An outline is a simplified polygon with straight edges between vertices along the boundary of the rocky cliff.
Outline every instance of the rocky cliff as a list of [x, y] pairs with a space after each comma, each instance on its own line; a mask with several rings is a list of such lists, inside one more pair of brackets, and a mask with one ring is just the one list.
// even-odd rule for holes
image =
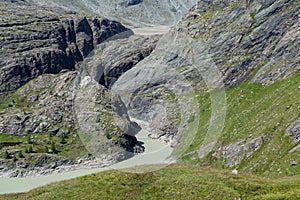
[[127, 31], [127, 34], [131, 34], [129, 30], [119, 23], [102, 18], [87, 18], [68, 12], [58, 9], [50, 10], [30, 4], [26, 2], [18, 2], [12, 3], [1, 2], [1, 11], [0, 38], [1, 53], [0, 64], [0, 92], [13, 91], [39, 75], [46, 73], [50, 73], [54, 74], [64, 70], [75, 70], [75, 64], [84, 59], [94, 49], [96, 45], [121, 32]]
[[182, 24], [184, 30], [188, 30], [188, 34], [193, 37], [206, 41], [209, 54], [213, 57], [215, 62], [223, 73], [225, 78], [224, 82], [227, 87], [231, 87], [250, 77], [250, 72], [254, 69], [260, 68], [258, 73], [253, 79], [254, 82], [260, 82], [266, 84], [270, 84], [279, 79], [287, 77], [296, 72], [299, 66], [299, 52], [297, 48], [299, 45], [299, 1], [225, 1], [207, 2], [203, 1], [198, 3], [197, 5], [184, 20]]

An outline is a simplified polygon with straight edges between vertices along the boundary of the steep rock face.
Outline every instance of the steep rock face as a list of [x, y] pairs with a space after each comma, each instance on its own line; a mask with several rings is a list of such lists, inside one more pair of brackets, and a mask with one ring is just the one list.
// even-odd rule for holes
[[105, 87], [110, 88], [117, 79], [124, 73], [129, 70], [149, 55], [155, 48], [158, 41], [161, 36], [159, 35], [152, 36], [133, 36], [128, 38], [101, 44], [97, 48], [93, 53], [93, 57], [86, 60], [88, 67], [91, 68], [91, 72], [95, 80]]
[[[293, 76], [299, 70], [300, 64], [299, 60], [300, 56], [299, 45], [300, 40], [299, 17], [300, 2], [293, 0], [283, 1], [272, 1], [255, 0], [251, 1], [200, 1], [177, 27], [177, 31], [187, 33], [188, 36], [204, 42], [206, 48], [205, 55], [199, 51], [199, 56], [208, 56], [212, 58], [213, 64], [220, 70], [225, 87], [229, 89], [239, 85], [247, 80], [254, 84], [261, 85], [266, 87]], [[286, 80], [286, 86], [272, 86], [277, 89], [271, 92], [277, 94], [276, 99], [266, 99], [252, 102], [248, 97], [244, 98], [243, 88], [235, 98], [243, 98], [243, 102], [249, 101], [254, 107], [262, 103], [268, 105], [250, 120], [255, 121], [256, 117], [263, 115], [264, 125], [258, 123], [249, 128], [242, 140], [234, 141], [235, 136], [244, 134], [241, 129], [249, 124], [238, 125], [240, 119], [247, 113], [256, 113], [255, 109], [235, 111], [237, 118], [230, 116], [223, 127], [230, 126], [233, 120], [235, 124], [231, 132], [223, 133], [219, 139], [217, 148], [213, 150], [215, 154], [207, 159], [203, 163], [215, 160], [222, 160], [222, 165], [229, 167], [237, 166], [249, 172], [281, 174], [284, 167], [287, 174], [299, 169], [291, 169], [288, 163], [296, 159], [299, 152], [299, 144], [295, 147], [298, 136], [297, 121], [290, 126], [296, 119], [299, 107], [297, 100], [293, 101], [283, 110], [279, 109], [278, 99], [289, 99], [288, 96], [294, 95], [297, 89]], [[276, 109], [275, 115], [285, 115], [288, 120], [285, 125], [280, 121], [275, 123], [269, 116], [268, 109]], [[201, 146], [198, 151], [199, 158], [205, 150], [205, 146]], [[277, 141], [285, 141], [284, 129], [287, 135], [292, 139], [282, 143]], [[269, 124], [273, 124], [272, 128], [261, 131], [262, 127], [268, 127]], [[276, 91], [281, 87], [289, 88], [281, 92]], [[253, 139], [252, 131], [259, 137]], [[246, 92], [255, 94], [255, 90]], [[240, 104], [236, 104], [237, 110]], [[290, 150], [288, 154], [286, 149]]]
[[[214, 57], [214, 62], [218, 65], [219, 69], [224, 73], [226, 87], [231, 87], [245, 80], [251, 76], [251, 70], [262, 67], [252, 81], [267, 84], [273, 83], [276, 80], [287, 77], [298, 70], [299, 62], [299, 51], [296, 49], [299, 44], [299, 1], [258, 1], [202, 1], [192, 10], [179, 27], [187, 30], [189, 35], [206, 41], [210, 56]], [[224, 4], [227, 7], [223, 8]]]
[[[111, 37], [126, 30], [130, 36], [131, 32], [120, 23], [100, 18], [88, 18], [82, 17], [60, 10], [50, 10], [35, 6], [26, 2], [12, 3], [1, 2], [1, 16], [3, 16], [0, 26], [0, 44], [1, 48], [0, 52], [1, 56], [0, 63], [0, 92], [11, 91], [16, 89], [23, 85], [30, 80], [44, 73], [57, 73], [64, 69], [69, 70], [73, 70], [76, 63], [83, 60], [94, 48], [98, 44]], [[25, 10], [20, 14], [18, 10]]]
[[[15, 157], [17, 161], [9, 159], [0, 159], [2, 168], [0, 176], [9, 177], [18, 177], [47, 174], [55, 171], [55, 168], [67, 165], [72, 165], [76, 163], [76, 159], [88, 154], [84, 149], [82, 144], [78, 141], [77, 130], [74, 117], [72, 112], [73, 102], [73, 92], [74, 82], [77, 76], [77, 72], [67, 72], [67, 73], [51, 75], [42, 75], [35, 79], [30, 81], [25, 85], [18, 89], [12, 96], [5, 99], [6, 103], [1, 102], [0, 127], [0, 135], [2, 138], [6, 136], [13, 138], [21, 142], [4, 144], [2, 140], [0, 145], [5, 147], [1, 151], [7, 150], [10, 155]], [[81, 150], [71, 153], [75, 156], [68, 155], [66, 152], [74, 148]], [[64, 155], [58, 155], [55, 149], [59, 150]], [[55, 142], [55, 148], [50, 148]], [[58, 138], [64, 138], [59, 142]], [[23, 156], [17, 156], [21, 152]]]
[[[299, 117], [296, 111], [300, 105], [289, 99], [291, 103], [283, 108], [276, 101], [283, 96], [291, 96], [299, 91], [291, 90], [286, 95], [281, 87], [282, 93], [274, 97], [274, 101], [266, 102], [267, 96], [257, 100], [258, 105], [250, 101], [256, 94], [256, 88], [244, 95], [245, 79], [269, 85], [280, 79], [284, 79], [296, 73], [299, 69], [299, 0], [291, 0], [268, 1], [262, 0], [243, 1], [231, 0], [221, 0], [219, 1], [200, 1], [179, 24], [163, 37], [153, 51], [157, 38], [136, 37], [102, 44], [78, 67], [80, 76], [75, 103], [75, 109], [83, 130], [92, 134], [98, 140], [87, 140], [88, 147], [94, 152], [101, 152], [97, 155], [111, 163], [130, 157], [131, 153], [140, 150], [138, 146], [132, 146], [137, 142], [133, 136], [126, 133], [134, 133], [134, 129], [138, 127], [129, 120], [134, 120], [143, 128], [149, 131], [149, 136], [166, 142], [175, 146], [187, 138], [182, 149], [190, 148], [186, 155], [194, 154], [202, 160], [203, 148], [206, 154], [215, 151], [208, 159], [211, 165], [218, 158], [225, 167], [233, 167], [242, 163], [248, 172], [262, 168], [262, 171], [273, 170], [279, 166], [285, 166], [281, 163], [273, 164], [271, 155], [276, 151], [276, 158], [285, 163], [299, 155], [299, 123], [294, 121]], [[236, 116], [230, 116], [229, 120], [234, 124], [234, 128], [219, 137], [214, 135], [203, 142], [204, 133], [197, 133], [199, 126], [204, 126], [204, 132], [211, 127], [198, 123], [199, 103], [224, 105], [224, 96], [212, 96], [209, 102], [202, 101], [207, 94], [212, 95], [219, 89], [223, 89], [223, 81], [226, 88], [232, 93], [234, 88], [244, 83], [235, 98], [239, 101], [234, 107]], [[96, 32], [97, 26], [89, 26], [89, 19], [85, 19], [71, 22], [70, 27], [85, 27], [84, 31], [80, 28], [70, 28], [67, 38], [74, 42], [66, 48], [67, 55], [84, 58], [97, 42], [91, 32]], [[223, 107], [208, 120], [214, 127], [211, 132], [223, 131], [222, 118], [225, 118]], [[19, 126], [18, 117], [10, 116], [0, 122], [6, 134], [12, 132], [6, 131], [7, 126], [13, 131], [22, 132], [13, 128]], [[256, 116], [260, 119], [244, 134], [240, 122], [245, 115], [249, 121], [255, 121]], [[241, 102], [251, 103], [252, 108], [248, 110], [238, 110]], [[287, 159], [280, 160], [291, 146], [296, 147], [288, 152], [295, 153]], [[213, 105], [212, 108], [202, 108], [201, 112], [213, 114]], [[279, 112], [271, 116], [267, 114], [272, 108]], [[126, 149], [126, 153], [115, 147], [116, 144]], [[17, 107], [12, 100], [6, 107]], [[250, 115], [257, 108], [261, 109], [257, 115]], [[284, 119], [280, 119], [281, 115], [289, 118], [282, 126]], [[105, 145], [109, 146], [109, 155], [105, 154]], [[199, 143], [190, 145], [195, 136]], [[286, 136], [282, 137], [282, 130], [286, 130]], [[127, 7], [133, 9], [140, 4]], [[297, 87], [295, 81], [288, 82]], [[110, 91], [97, 83], [112, 89]], [[270, 128], [265, 118], [270, 120]], [[286, 139], [294, 139], [293, 144]], [[132, 49], [132, 44], [139, 44]], [[143, 50], [135, 52], [135, 48]], [[151, 52], [150, 56], [141, 60]], [[104, 59], [109, 56], [109, 61]]]
[[[187, 40], [177, 41], [176, 38], [184, 38], [184, 35], [168, 33], [162, 37], [157, 46], [150, 56], [143, 60], [134, 67], [122, 75], [112, 86], [112, 93], [121, 98], [125, 105], [131, 118], [138, 122], [142, 127], [148, 131], [150, 137], [161, 140], [171, 145], [176, 145], [182, 136], [183, 130], [189, 127], [189, 123], [193, 122], [193, 117], [197, 111], [196, 105], [193, 101], [193, 97], [189, 98], [193, 92], [192, 84], [188, 79], [188, 73], [191, 77], [195, 75], [191, 62], [183, 56], [178, 56], [179, 53], [186, 52], [193, 47], [187, 47]], [[195, 76], [201, 79], [200, 74]]]
[[[80, 72], [70, 72], [55, 74], [48, 74], [42, 75], [30, 81], [19, 89], [11, 96], [1, 100], [0, 125], [0, 138], [11, 138], [7, 141], [14, 139], [19, 142], [5, 142], [6, 140], [0, 142], [0, 153], [2, 156], [5, 151], [9, 152], [10, 156], [15, 157], [17, 161], [10, 159], [0, 158], [0, 165], [1, 171], [0, 176], [7, 177], [19, 177], [41, 175], [67, 170], [71, 170], [86, 167], [100, 167], [110, 165], [133, 156], [136, 153], [144, 152], [144, 147], [142, 147], [134, 136], [139, 129], [137, 125], [121, 118], [111, 110], [109, 95], [109, 91], [101, 85], [97, 84], [97, 90], [93, 87], [95, 102], [89, 103], [89, 96], [83, 92], [76, 92], [76, 97], [74, 100], [75, 86]], [[78, 104], [85, 106], [83, 107], [91, 106], [93, 115], [86, 113], [86, 109], [79, 108]], [[86, 140], [86, 135], [93, 138], [90, 142]], [[21, 152], [24, 157], [20, 157], [19, 152]], [[87, 87], [84, 91], [89, 91]]]

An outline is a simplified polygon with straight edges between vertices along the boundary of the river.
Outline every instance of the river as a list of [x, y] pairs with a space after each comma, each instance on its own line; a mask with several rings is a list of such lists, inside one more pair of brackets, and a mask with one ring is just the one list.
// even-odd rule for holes
[[156, 27], [150, 27], [136, 28], [132, 29], [134, 33], [134, 34], [139, 35], [151, 35], [160, 34], [164, 34], [168, 32], [170, 28], [170, 26], [158, 26]]
[[[166, 164], [165, 159], [172, 153], [173, 149], [167, 145], [159, 141], [151, 139], [147, 137], [145, 132], [141, 130], [136, 136], [139, 141], [143, 141], [145, 148], [145, 152], [137, 155], [131, 158], [118, 163], [113, 165], [109, 167], [102, 168], [86, 169], [76, 170], [68, 172], [65, 172], [48, 175], [35, 177], [19, 178], [0, 178], [0, 194], [11, 193], [27, 192], [32, 189], [51, 183], [59, 181], [66, 180], [81, 176], [104, 171], [109, 170], [123, 170], [128, 171], [125, 169], [141, 165], [162, 164]], [[142, 172], [143, 168], [136, 168], [135, 171], [138, 172]]]

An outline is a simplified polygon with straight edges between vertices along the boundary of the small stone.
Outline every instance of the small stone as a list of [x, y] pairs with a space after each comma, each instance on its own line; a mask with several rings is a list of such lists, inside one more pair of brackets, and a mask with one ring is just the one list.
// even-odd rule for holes
[[233, 171], [230, 173], [235, 174], [237, 175], [238, 174], [238, 170], [237, 169], [233, 169], [235, 170], [231, 170]]
[[295, 166], [298, 165], [298, 162], [294, 161], [292, 163], [291, 161], [291, 166]]
[[59, 132], [60, 128], [56, 128], [50, 131], [50, 135], [53, 136], [57, 134]]

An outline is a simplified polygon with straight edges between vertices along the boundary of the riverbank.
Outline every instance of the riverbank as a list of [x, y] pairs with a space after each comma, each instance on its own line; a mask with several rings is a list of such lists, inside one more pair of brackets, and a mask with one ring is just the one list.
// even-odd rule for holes
[[[108, 167], [104, 167], [101, 165], [97, 166], [97, 160], [87, 162], [80, 165], [72, 165], [63, 167], [56, 171], [52, 172], [52, 174], [41, 176], [21, 178], [0, 178], [0, 194], [13, 193], [26, 192], [37, 187], [45, 185], [54, 182], [71, 179], [77, 177], [90, 174], [104, 171], [109, 170], [119, 170], [139, 172], [144, 172], [137, 166], [141, 165], [162, 164], [166, 164], [165, 161], [171, 153], [172, 153], [173, 149], [167, 145], [163, 143], [146, 137], [147, 135], [144, 131], [140, 131], [136, 136], [139, 141], [143, 141], [145, 148], [145, 152], [137, 155], [131, 158], [110, 166]], [[146, 170], [152, 170], [150, 167]], [[126, 169], [136, 167], [133, 169]]]

